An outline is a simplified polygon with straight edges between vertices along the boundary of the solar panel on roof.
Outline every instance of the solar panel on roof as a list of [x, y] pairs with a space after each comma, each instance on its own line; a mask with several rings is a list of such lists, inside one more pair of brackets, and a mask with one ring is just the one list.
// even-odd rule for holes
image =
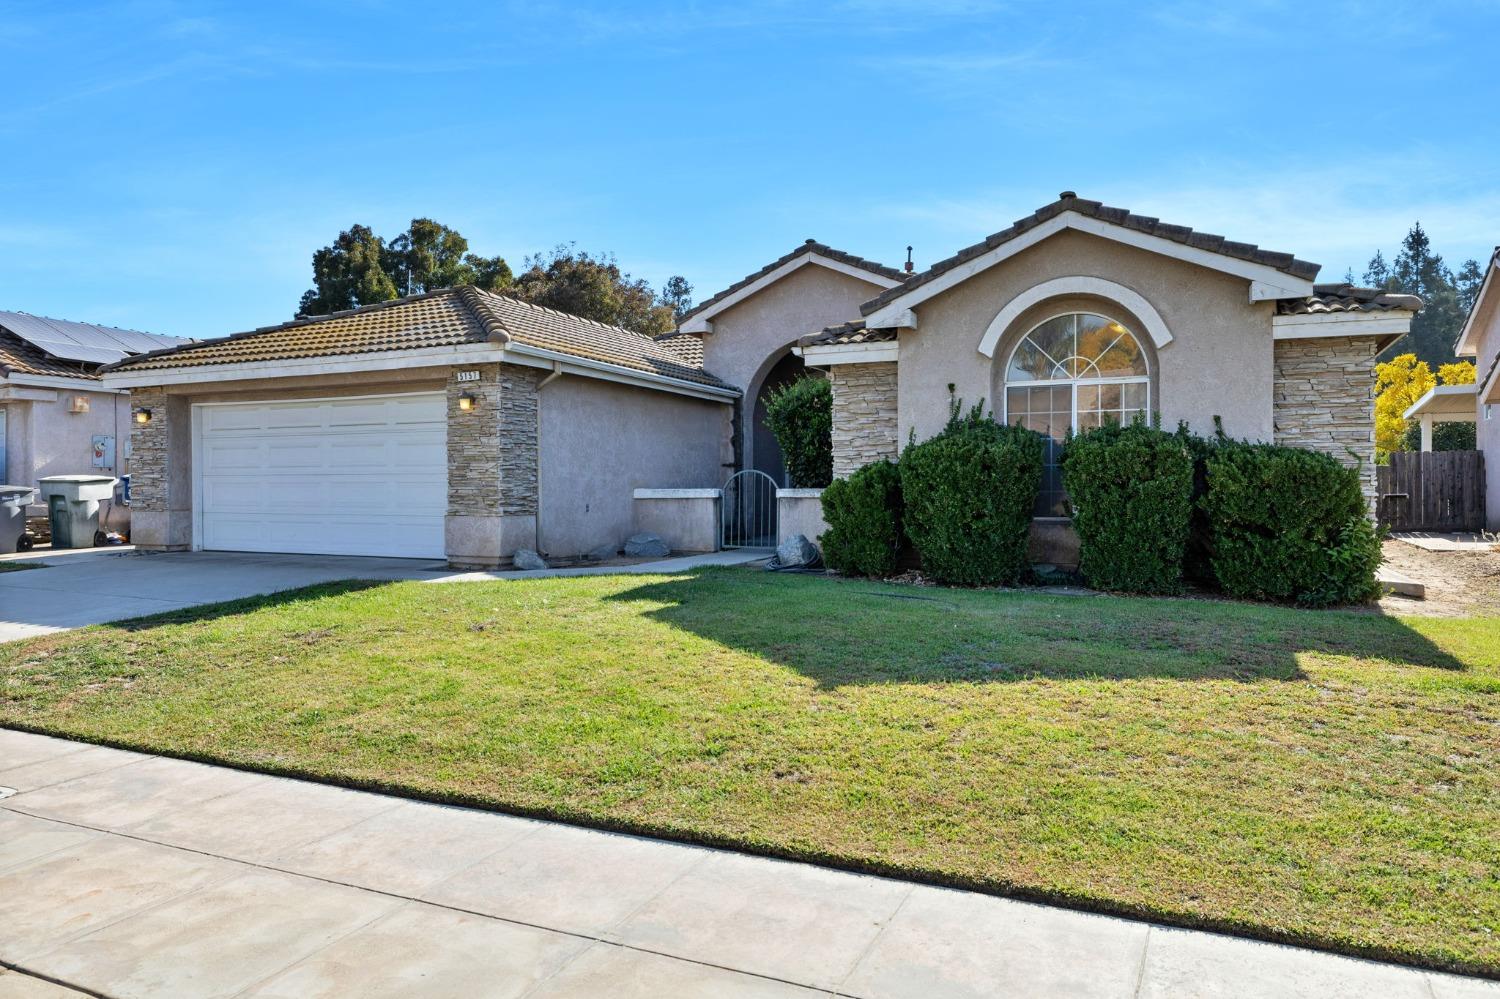
[[36, 316], [25, 313], [0, 311], [0, 326], [57, 359], [102, 364], [119, 360], [126, 356], [164, 348], [187, 342], [180, 338]]

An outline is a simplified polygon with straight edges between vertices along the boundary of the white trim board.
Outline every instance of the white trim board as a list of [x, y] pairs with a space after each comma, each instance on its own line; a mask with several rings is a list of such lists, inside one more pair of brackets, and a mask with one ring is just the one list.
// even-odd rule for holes
[[856, 344], [836, 344], [809, 346], [793, 348], [793, 353], [802, 357], [807, 364], [816, 366], [887, 362], [899, 361], [899, 341], [883, 341], [874, 343]]
[[1482, 283], [1474, 301], [1474, 304], [1464, 322], [1455, 351], [1456, 355], [1477, 357], [1478, 347], [1478, 325], [1476, 320], [1500, 269], [1500, 247], [1491, 257]]
[[1142, 296], [1128, 287], [1102, 278], [1077, 275], [1054, 278], [1035, 285], [1015, 297], [1003, 307], [990, 323], [978, 347], [979, 354], [992, 358], [1002, 336], [1022, 313], [1045, 300], [1066, 295], [1083, 295], [1101, 298], [1124, 307], [1140, 320], [1155, 346], [1159, 348], [1171, 342], [1173, 337], [1157, 310]]
[[1397, 336], [1409, 332], [1413, 312], [1400, 311], [1393, 314], [1389, 313], [1374, 315], [1362, 312], [1279, 315], [1272, 317], [1273, 339], [1290, 339], [1359, 336]]
[[5, 379], [11, 383], [17, 385], [65, 389], [106, 394], [123, 394], [116, 390], [109, 389], [97, 378], [44, 375], [35, 375], [18, 372], [13, 372]]
[[807, 265], [815, 264], [864, 281], [884, 289], [895, 287], [903, 282], [822, 255], [813, 250], [798, 256], [689, 318], [677, 328], [679, 333], [712, 333], [712, 317], [726, 310]]
[[890, 301], [867, 317], [867, 325], [873, 328], [896, 327], [912, 308], [1068, 228], [1246, 279], [1250, 282], [1248, 300], [1252, 302], [1284, 298], [1304, 297], [1313, 294], [1313, 281], [1286, 274], [1271, 267], [1179, 243], [1162, 237], [1122, 227], [1073, 211], [1065, 211], [1021, 235], [948, 270], [935, 278]]

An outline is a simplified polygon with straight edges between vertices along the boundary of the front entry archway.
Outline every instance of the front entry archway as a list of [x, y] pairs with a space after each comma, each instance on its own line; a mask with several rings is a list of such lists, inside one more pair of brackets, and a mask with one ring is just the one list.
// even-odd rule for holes
[[772, 393], [809, 373], [804, 360], [788, 351], [771, 364], [756, 386], [750, 409], [750, 419], [746, 434], [748, 444], [744, 468], [757, 470], [769, 476], [777, 486], [788, 486], [788, 482], [782, 451], [766, 420], [766, 404]]

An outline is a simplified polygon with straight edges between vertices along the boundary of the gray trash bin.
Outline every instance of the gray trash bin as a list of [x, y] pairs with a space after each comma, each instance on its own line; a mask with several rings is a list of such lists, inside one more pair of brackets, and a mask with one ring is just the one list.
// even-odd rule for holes
[[116, 480], [112, 475], [83, 475], [50, 476], [40, 479], [41, 494], [48, 511], [53, 549], [92, 547], [99, 527], [98, 520], [100, 501], [113, 498]]
[[0, 555], [17, 552], [19, 542], [25, 532], [27, 508], [33, 499], [36, 490], [28, 486], [0, 485]]

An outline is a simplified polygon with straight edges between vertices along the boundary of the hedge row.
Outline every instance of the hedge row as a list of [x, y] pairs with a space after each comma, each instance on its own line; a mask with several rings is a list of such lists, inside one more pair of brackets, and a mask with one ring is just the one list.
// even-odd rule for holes
[[[1183, 427], [1170, 434], [1139, 420], [1129, 426], [1108, 425], [1069, 439], [1062, 454], [1063, 475], [1080, 541], [1080, 572], [1092, 586], [1116, 592], [1180, 593], [1186, 578], [1240, 598], [1283, 601], [1319, 606], [1367, 601], [1380, 593], [1374, 576], [1381, 559], [1380, 538], [1369, 518], [1358, 471], [1327, 455], [1296, 448], [1194, 437]], [[925, 573], [939, 582], [961, 585], [1013, 584], [1028, 573], [1026, 550], [1033, 506], [1041, 481], [1045, 441], [1038, 433], [995, 423], [977, 408], [964, 413], [955, 406], [947, 426], [933, 439], [906, 447], [898, 464], [877, 461], [824, 491], [824, 558], [833, 569], [853, 575], [884, 576], [894, 572], [904, 543], [919, 555]]]

